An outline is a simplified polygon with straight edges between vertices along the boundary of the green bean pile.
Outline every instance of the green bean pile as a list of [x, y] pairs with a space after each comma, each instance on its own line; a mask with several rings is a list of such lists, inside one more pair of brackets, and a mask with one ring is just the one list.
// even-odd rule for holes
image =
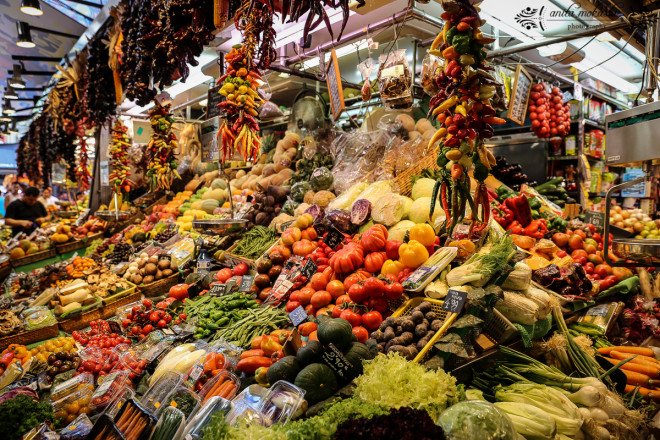
[[253, 260], [255, 260], [261, 256], [277, 239], [275, 231], [265, 227], [257, 225], [247, 232], [241, 240], [237, 242], [237, 246], [232, 252], [233, 254]]
[[270, 333], [291, 323], [288, 315], [283, 309], [264, 306], [259, 308], [247, 310], [248, 314], [242, 319], [233, 323], [229, 326], [219, 330], [211, 340], [223, 338], [228, 342], [241, 347], [247, 348], [255, 337]]

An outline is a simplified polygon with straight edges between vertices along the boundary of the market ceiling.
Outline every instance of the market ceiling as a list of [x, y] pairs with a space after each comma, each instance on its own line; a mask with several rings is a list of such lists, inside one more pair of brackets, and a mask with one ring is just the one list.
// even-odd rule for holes
[[[3, 99], [7, 94], [7, 80], [12, 77], [16, 65], [21, 66], [22, 78], [26, 85], [24, 89], [14, 88], [18, 99], [10, 100], [9, 104], [16, 112], [12, 119], [18, 121], [29, 118], [37, 100], [41, 97], [44, 89], [56, 71], [56, 65], [61, 62], [101, 9], [106, 0], [0, 0], [0, 86], [3, 91]], [[19, 26], [25, 46], [31, 46], [28, 41], [34, 42], [34, 47], [20, 47], [16, 44], [19, 39]], [[27, 12], [37, 13], [41, 10], [42, 15], [31, 15], [21, 10], [30, 6], [35, 6]], [[7, 107], [7, 102], [3, 100], [3, 108]]]

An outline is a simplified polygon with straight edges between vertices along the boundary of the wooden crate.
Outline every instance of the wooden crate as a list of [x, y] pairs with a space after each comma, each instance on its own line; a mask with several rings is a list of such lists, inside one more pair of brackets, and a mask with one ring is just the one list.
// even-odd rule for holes
[[127, 296], [126, 296], [108, 304], [104, 306], [100, 309], [101, 313], [101, 318], [106, 320], [114, 316], [119, 308], [132, 303], [138, 301], [143, 297], [140, 291], [134, 291]]
[[79, 249], [89, 246], [93, 241], [103, 236], [103, 232], [99, 232], [90, 236], [85, 237], [79, 240], [75, 240], [62, 244], [56, 246], [56, 250], [57, 254], [63, 254]]
[[73, 318], [58, 322], [59, 329], [67, 333], [82, 329], [88, 326], [91, 322], [96, 320], [101, 319], [101, 311], [99, 308], [77, 315]]
[[55, 247], [50, 247], [52, 248], [46, 250], [22, 257], [18, 259], [12, 260], [10, 261], [14, 267], [17, 267], [48, 259], [56, 256], [56, 251]]
[[170, 288], [178, 283], [180, 278], [180, 273], [177, 271], [169, 277], [151, 283], [146, 285], [142, 285], [138, 286], [140, 293], [146, 297], [155, 297], [163, 295], [169, 292]]

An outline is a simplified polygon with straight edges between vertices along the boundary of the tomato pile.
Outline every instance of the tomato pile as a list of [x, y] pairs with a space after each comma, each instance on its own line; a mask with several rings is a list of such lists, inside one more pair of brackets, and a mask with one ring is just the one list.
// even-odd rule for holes
[[128, 344], [132, 343], [129, 339], [115, 333], [112, 333], [109, 323], [105, 320], [99, 319], [90, 323], [91, 330], [85, 332], [79, 331], [73, 331], [72, 336], [79, 344], [88, 347], [112, 348], [120, 344]]
[[548, 94], [545, 83], [539, 83], [532, 86], [532, 91], [530, 95], [529, 108], [529, 115], [534, 133], [540, 138], [547, 138], [551, 136], [558, 136], [565, 137], [570, 130], [570, 103], [564, 103], [561, 91], [558, 87], [553, 87]]
[[158, 303], [154, 308], [151, 299], [144, 299], [141, 305], [135, 305], [130, 311], [122, 320], [121, 324], [131, 337], [139, 338], [147, 335], [156, 328], [165, 328], [173, 319], [172, 315], [166, 310], [160, 307], [163, 303]]

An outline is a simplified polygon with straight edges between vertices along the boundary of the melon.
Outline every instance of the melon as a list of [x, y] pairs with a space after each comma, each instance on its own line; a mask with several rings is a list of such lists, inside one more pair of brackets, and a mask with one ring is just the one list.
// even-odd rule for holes
[[227, 186], [226, 181], [223, 179], [218, 178], [218, 179], [213, 180], [211, 187], [213, 189], [222, 189], [224, 190]]
[[220, 204], [218, 200], [212, 199], [207, 199], [202, 202], [201, 208], [204, 212], [208, 214], [212, 214], [215, 209], [219, 207]]
[[22, 257], [26, 254], [25, 253], [20, 247], [16, 247], [10, 251], [10, 258], [14, 260]]
[[226, 195], [226, 190], [218, 188], [211, 190], [207, 192], [202, 196], [202, 200], [207, 200], [212, 199], [217, 201], [223, 204], [227, 196]]

